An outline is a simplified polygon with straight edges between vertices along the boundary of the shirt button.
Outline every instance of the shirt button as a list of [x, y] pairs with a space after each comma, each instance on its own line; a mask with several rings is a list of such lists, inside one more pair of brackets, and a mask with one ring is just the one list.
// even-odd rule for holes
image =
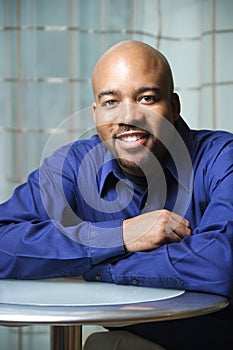
[[133, 285], [137, 285], [138, 284], [138, 280], [137, 279], [133, 279], [132, 282]]
[[71, 273], [69, 272], [65, 272], [65, 276], [68, 277], [72, 276], [71, 275]]
[[145, 209], [149, 208], [150, 206], [149, 202], [146, 202], [144, 206]]
[[101, 280], [101, 275], [99, 274], [96, 275], [96, 280], [99, 281]]

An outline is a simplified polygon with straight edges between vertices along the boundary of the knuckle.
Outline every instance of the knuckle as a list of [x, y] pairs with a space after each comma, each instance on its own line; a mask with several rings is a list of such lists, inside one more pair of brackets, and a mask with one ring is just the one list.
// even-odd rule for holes
[[170, 214], [169, 211], [168, 211], [165, 209], [164, 208], [161, 212], [160, 218], [161, 222], [167, 223], [170, 218]]

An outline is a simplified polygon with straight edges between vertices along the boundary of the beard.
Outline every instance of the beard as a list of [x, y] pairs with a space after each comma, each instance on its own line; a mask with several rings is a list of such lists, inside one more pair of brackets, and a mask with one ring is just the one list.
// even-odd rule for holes
[[117, 160], [120, 167], [124, 171], [132, 175], [139, 176], [152, 176], [150, 175], [156, 176], [157, 168], [161, 166], [166, 158], [167, 154], [167, 150], [162, 143], [158, 140], [154, 140], [153, 147], [149, 148], [142, 146], [141, 150], [133, 151], [121, 151], [117, 152], [114, 148], [114, 155]]
[[153, 168], [153, 172], [155, 163], [157, 163], [154, 155], [151, 151], [147, 150], [144, 149], [142, 153], [140, 155], [136, 153], [133, 154], [131, 153], [124, 156], [123, 155], [119, 155], [116, 157], [119, 165], [122, 170], [132, 175], [139, 176], [144, 176], [147, 174], [151, 174]]
[[144, 171], [141, 169], [144, 168], [140, 166], [134, 162], [127, 159], [122, 158], [118, 158], [118, 163], [122, 170], [123, 170], [128, 173], [132, 175], [139, 176], [144, 176]]

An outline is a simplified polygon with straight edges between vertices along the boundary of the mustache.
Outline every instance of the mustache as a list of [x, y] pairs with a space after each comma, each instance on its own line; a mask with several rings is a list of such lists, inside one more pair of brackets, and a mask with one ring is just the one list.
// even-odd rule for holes
[[151, 134], [151, 132], [147, 126], [139, 124], [141, 125], [124, 124], [119, 124], [119, 126], [117, 130], [115, 131], [114, 136], [115, 137], [125, 132], [134, 131], [142, 132], [146, 133]]

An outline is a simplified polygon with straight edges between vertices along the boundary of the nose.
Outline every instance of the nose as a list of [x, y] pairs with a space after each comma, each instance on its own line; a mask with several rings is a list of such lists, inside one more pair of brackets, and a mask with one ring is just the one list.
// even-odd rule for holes
[[126, 102], [122, 102], [118, 105], [117, 109], [114, 114], [114, 122], [120, 124], [120, 123], [125, 124], [129, 124], [133, 125], [142, 124], [145, 118], [145, 112], [142, 107], [139, 104]]

